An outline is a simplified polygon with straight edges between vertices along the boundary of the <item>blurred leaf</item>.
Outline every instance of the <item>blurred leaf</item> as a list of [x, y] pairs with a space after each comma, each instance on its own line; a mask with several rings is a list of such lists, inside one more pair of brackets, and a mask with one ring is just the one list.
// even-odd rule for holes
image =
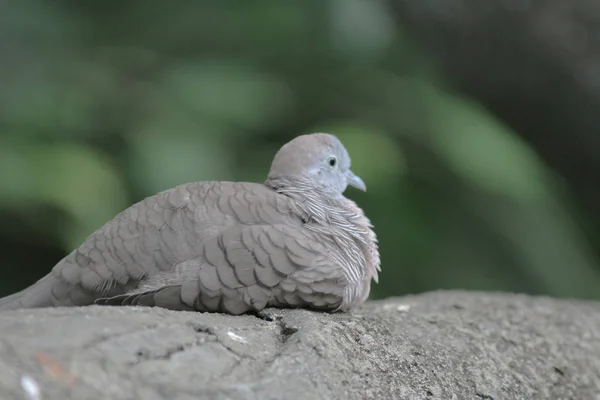
[[544, 292], [551, 293], [558, 296], [592, 298], [600, 294], [600, 272], [597, 268], [595, 259], [591, 249], [580, 229], [575, 226], [572, 219], [559, 204], [546, 197], [543, 202], [515, 207], [510, 214], [496, 210], [486, 210], [485, 213], [493, 223], [513, 245], [515, 249], [515, 254], [522, 258], [524, 268], [539, 281], [539, 285], [544, 288]]
[[172, 114], [168, 114], [167, 109], [163, 115], [157, 115], [155, 119], [148, 121], [129, 136], [130, 146], [133, 150], [130, 160], [130, 166], [137, 179], [137, 183], [147, 195], [152, 195], [160, 191], [188, 182], [207, 180], [228, 180], [232, 177], [231, 167], [232, 163], [231, 154], [224, 138], [220, 137], [222, 133], [209, 125], [201, 126], [188, 118], [183, 114], [171, 109]]
[[432, 127], [432, 138], [436, 151], [446, 159], [458, 174], [478, 186], [500, 194], [506, 194], [520, 200], [539, 199], [547, 193], [545, 172], [541, 163], [533, 152], [512, 133], [486, 113], [481, 107], [457, 97], [431, 88], [425, 91], [431, 113], [429, 122]]
[[61, 80], [56, 76], [36, 76], [39, 71], [31, 70], [28, 74], [23, 72], [23, 81], [17, 81], [4, 86], [4, 91], [0, 95], [0, 104], [3, 110], [2, 115], [4, 123], [11, 126], [19, 127], [23, 134], [32, 135], [40, 135], [63, 136], [71, 131], [84, 132], [91, 122], [93, 107], [93, 100], [89, 93], [85, 92], [79, 83]]
[[0, 155], [0, 167], [4, 167], [0, 183], [3, 190], [0, 196], [0, 201], [10, 204], [24, 200], [51, 203], [67, 212], [74, 219], [71, 226], [57, 231], [66, 249], [71, 249], [77, 246], [90, 234], [125, 208], [126, 204], [125, 189], [111, 160], [92, 148], [71, 144], [55, 144], [9, 143], [5, 142]]
[[287, 87], [272, 76], [266, 75], [238, 63], [227, 62], [223, 60], [203, 60], [192, 64], [180, 65], [175, 69], [170, 71], [164, 83], [165, 96], [183, 111], [193, 113], [204, 120], [233, 127], [256, 128], [266, 125], [273, 120], [279, 120], [289, 111], [291, 95]]
[[55, 3], [38, 0], [30, 0], [26, 2], [3, 2], [0, 17], [0, 40], [10, 40], [12, 44], [20, 47], [20, 56], [32, 50], [43, 51], [45, 45], [55, 43], [64, 46], [80, 39], [86, 27], [81, 19], [73, 18]]
[[369, 61], [375, 58], [380, 58], [384, 56], [394, 38], [395, 31], [394, 22], [391, 17], [383, 2], [364, 0], [334, 0], [329, 2], [330, 6], [332, 23], [332, 37], [334, 48], [347, 57], [354, 60]]

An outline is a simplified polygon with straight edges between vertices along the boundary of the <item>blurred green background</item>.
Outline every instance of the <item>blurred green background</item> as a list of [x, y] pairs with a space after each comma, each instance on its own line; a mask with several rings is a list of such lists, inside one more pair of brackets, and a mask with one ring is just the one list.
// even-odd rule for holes
[[450, 88], [440, 69], [391, 15], [382, 2], [353, 0], [253, 1], [155, 1], [91, 2], [30, 0], [3, 3], [0, 18], [0, 265], [0, 296], [31, 285], [92, 232], [129, 205], [159, 191], [191, 180], [264, 180], [273, 155], [281, 145], [298, 134], [319, 131], [334, 133], [345, 143], [353, 159], [353, 170], [368, 183], [367, 194], [349, 188], [347, 195], [357, 201], [372, 220], [380, 241], [383, 271], [372, 291], [372, 299], [442, 288], [514, 291], [563, 297], [600, 298], [600, 271], [596, 251], [574, 218], [585, 212], [572, 203], [569, 189], [511, 129], [498, 120], [481, 105]]

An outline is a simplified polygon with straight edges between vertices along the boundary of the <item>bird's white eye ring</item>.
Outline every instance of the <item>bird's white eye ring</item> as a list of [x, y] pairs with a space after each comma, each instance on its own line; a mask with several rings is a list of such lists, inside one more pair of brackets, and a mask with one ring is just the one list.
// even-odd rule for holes
[[333, 168], [337, 166], [337, 158], [334, 156], [329, 156], [326, 161], [327, 165], [331, 168]]

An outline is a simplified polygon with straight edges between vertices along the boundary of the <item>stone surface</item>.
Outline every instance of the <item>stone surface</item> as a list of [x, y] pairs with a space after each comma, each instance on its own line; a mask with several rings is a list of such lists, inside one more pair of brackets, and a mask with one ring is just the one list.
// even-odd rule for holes
[[154, 308], [98, 307], [17, 310], [0, 313], [0, 399], [112, 399], [350, 399], [600, 399], [600, 303], [529, 297], [524, 295], [453, 292], [432, 292], [426, 294], [370, 302], [352, 314], [327, 314], [301, 310], [267, 310], [258, 315], [233, 316], [170, 311]]

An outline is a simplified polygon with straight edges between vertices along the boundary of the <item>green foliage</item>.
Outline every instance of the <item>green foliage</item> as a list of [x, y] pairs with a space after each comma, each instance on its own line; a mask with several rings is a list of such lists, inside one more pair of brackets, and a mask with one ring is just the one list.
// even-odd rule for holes
[[566, 203], [570, 196], [526, 144], [479, 105], [445, 87], [433, 62], [420, 54], [417, 47], [393, 22], [381, 3], [362, 0], [283, 2], [206, 1], [167, 3], [161, 1], [89, 2], [8, 2], [0, 19], [0, 36], [5, 62], [0, 68], [0, 178], [1, 266], [11, 277], [0, 283], [1, 292], [11, 292], [39, 278], [89, 234], [131, 203], [180, 183], [198, 180], [264, 180], [274, 152], [286, 141], [300, 133], [322, 131], [338, 134], [353, 156], [353, 168], [367, 183], [368, 193], [347, 190], [376, 225], [384, 264], [380, 284], [373, 287], [373, 296], [378, 297], [442, 288], [518, 291], [563, 296], [600, 298], [600, 270]]

